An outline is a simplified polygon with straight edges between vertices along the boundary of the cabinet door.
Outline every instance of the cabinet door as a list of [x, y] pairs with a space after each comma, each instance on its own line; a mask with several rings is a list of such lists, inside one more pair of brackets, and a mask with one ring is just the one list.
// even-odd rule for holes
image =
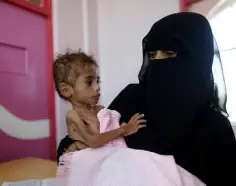
[[0, 156], [0, 161], [5, 161], [18, 158], [31, 157], [50, 158], [49, 116], [48, 74], [47, 41], [47, 17], [40, 15], [6, 2], [1, 1], [0, 5], [0, 88], [0, 147], [1, 151]]

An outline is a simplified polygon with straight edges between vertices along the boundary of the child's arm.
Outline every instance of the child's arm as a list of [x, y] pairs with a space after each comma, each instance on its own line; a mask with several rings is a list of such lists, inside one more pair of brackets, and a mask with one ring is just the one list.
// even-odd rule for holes
[[67, 114], [67, 120], [72, 123], [76, 125], [78, 133], [80, 134], [83, 139], [84, 143], [93, 148], [95, 148], [101, 146], [114, 139], [125, 135], [130, 133], [134, 133], [138, 131], [141, 128], [145, 126], [140, 124], [146, 121], [140, 119], [143, 118], [143, 115], [137, 114], [131, 118], [131, 121], [127, 124], [119, 128], [108, 132], [102, 133], [93, 134], [90, 132], [89, 131], [85, 123], [81, 120], [76, 111], [72, 110]]

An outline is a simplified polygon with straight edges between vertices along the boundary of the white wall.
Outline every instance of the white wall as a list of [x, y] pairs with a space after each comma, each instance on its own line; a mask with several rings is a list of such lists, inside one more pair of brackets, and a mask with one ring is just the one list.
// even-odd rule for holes
[[[69, 46], [72, 49], [77, 49], [84, 46], [84, 42], [85, 40], [83, 34], [83, 15], [81, 10], [82, 6], [82, 2], [79, 0], [72, 0], [68, 1], [62, 0], [53, 0], [53, 18], [54, 54], [54, 58], [59, 53], [64, 53]], [[57, 142], [66, 134], [65, 115], [67, 111], [72, 106], [59, 98], [56, 93], [56, 102], [55, 100], [56, 108], [56, 114], [57, 134], [57, 138], [58, 138]]]
[[147, 34], [153, 23], [168, 14], [179, 11], [179, 0], [102, 0], [98, 0], [98, 22], [99, 44], [99, 58], [102, 84], [101, 85], [102, 94], [101, 103], [107, 106], [122, 89], [130, 83], [137, 82], [138, 73], [141, 66], [142, 58], [142, 48], [141, 42], [143, 37]]
[[[213, 14], [217, 13], [218, 10], [222, 8], [220, 7], [227, 1], [229, 2], [230, 1], [232, 2], [233, 0], [205, 0], [195, 4], [189, 8], [189, 11], [194, 12], [200, 13], [201, 14], [205, 16], [209, 19]], [[235, 120], [231, 120], [231, 123], [233, 127], [233, 128], [236, 135], [236, 124]], [[227, 74], [225, 74], [225, 77], [227, 77]], [[229, 97], [229, 93], [228, 91], [228, 95]], [[229, 101], [229, 100], [230, 99], [226, 100]]]
[[[100, 66], [101, 78], [102, 82], [101, 87], [102, 91], [101, 104], [107, 106], [119, 92], [127, 85], [133, 82], [137, 82], [137, 76], [141, 66], [142, 58], [141, 40], [149, 30], [153, 23], [165, 15], [179, 11], [179, 0], [93, 0], [53, 0], [54, 32], [54, 47], [55, 53], [63, 53], [68, 46], [73, 49], [82, 48], [93, 53], [97, 59]], [[71, 106], [60, 100], [57, 95], [56, 103], [57, 137], [59, 141], [66, 134], [65, 121], [65, 113]]]
[[201, 14], [205, 16], [209, 14], [209, 13], [212, 9], [220, 0], [204, 0], [202, 1], [198, 2], [200, 3], [196, 3], [189, 7], [189, 11], [194, 12], [200, 13]]

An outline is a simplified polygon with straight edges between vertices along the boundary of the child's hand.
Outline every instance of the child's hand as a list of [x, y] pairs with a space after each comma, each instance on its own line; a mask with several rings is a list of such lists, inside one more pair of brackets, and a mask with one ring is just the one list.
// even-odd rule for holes
[[125, 136], [128, 136], [133, 134], [137, 132], [138, 132], [139, 129], [146, 127], [147, 126], [142, 123], [146, 123], [146, 120], [143, 119], [144, 115], [142, 114], [136, 113], [138, 114], [136, 114], [132, 117], [128, 123], [129, 124], [122, 124], [121, 127], [123, 127], [125, 131]]

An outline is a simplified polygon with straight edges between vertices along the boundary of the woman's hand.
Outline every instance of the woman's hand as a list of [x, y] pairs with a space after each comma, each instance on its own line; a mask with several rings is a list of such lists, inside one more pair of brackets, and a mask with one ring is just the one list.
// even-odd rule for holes
[[79, 141], [77, 141], [73, 143], [66, 149], [65, 148], [65, 152], [73, 152], [84, 149], [89, 147], [89, 146]]
[[78, 150], [76, 143], [75, 141], [73, 144], [72, 144], [66, 149], [65, 150], [66, 154], [68, 152], [73, 152]]
[[128, 123], [129, 124], [121, 124], [121, 126], [125, 131], [125, 135], [123, 136], [128, 136], [133, 134], [139, 131], [139, 129], [146, 127], [147, 126], [143, 124], [146, 123], [146, 120], [142, 118], [144, 118], [144, 114], [140, 114], [138, 113], [136, 114], [132, 117]]

